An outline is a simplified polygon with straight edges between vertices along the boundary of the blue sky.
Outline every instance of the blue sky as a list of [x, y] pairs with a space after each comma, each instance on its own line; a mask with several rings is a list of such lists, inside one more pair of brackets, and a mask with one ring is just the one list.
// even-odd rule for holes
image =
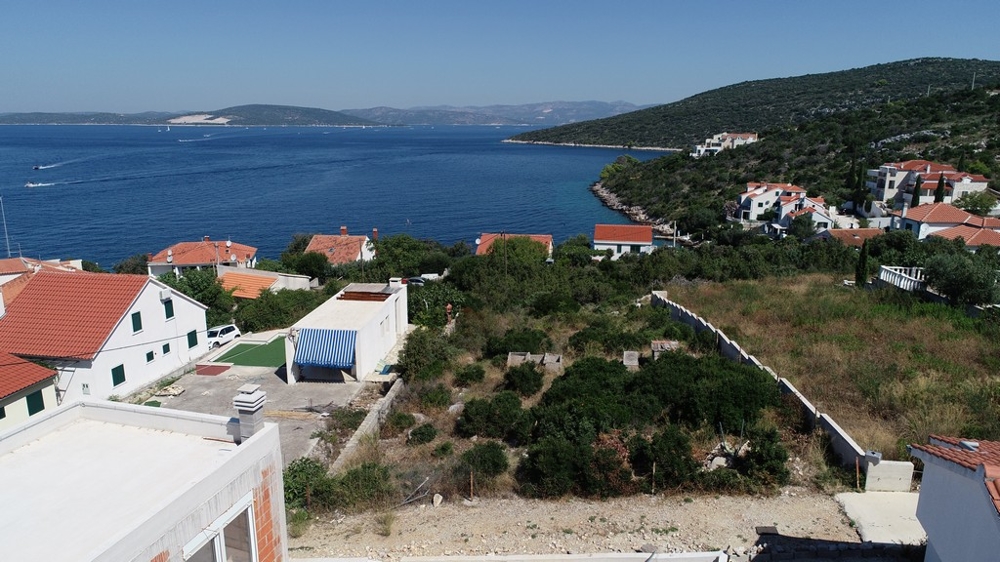
[[639, 104], [667, 103], [716, 87], [748, 80], [826, 72], [926, 56], [938, 56], [1000, 60], [996, 24], [1000, 19], [1000, 3], [995, 0], [933, 2], [915, 1], [622, 1], [363, 1], [86, 1], [5, 0], [0, 6], [0, 112], [81, 111], [209, 110], [246, 103], [271, 103], [339, 109], [390, 106], [518, 104], [543, 101], [624, 100]]

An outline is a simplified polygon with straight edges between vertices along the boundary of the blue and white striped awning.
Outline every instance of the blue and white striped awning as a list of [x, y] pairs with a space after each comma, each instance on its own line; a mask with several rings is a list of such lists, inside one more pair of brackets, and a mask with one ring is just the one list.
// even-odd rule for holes
[[314, 366], [341, 369], [352, 369], [355, 361], [355, 345], [357, 332], [353, 330], [344, 330], [303, 328], [299, 331], [294, 362], [302, 366]]

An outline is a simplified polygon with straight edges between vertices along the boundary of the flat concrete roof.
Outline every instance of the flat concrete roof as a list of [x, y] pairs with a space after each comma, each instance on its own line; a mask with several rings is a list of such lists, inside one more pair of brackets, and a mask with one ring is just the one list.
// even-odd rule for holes
[[[164, 415], [149, 407], [126, 407], [118, 418], [140, 422], [144, 418], [156, 418], [160, 429], [92, 418], [81, 412], [71, 413], [62, 408], [20, 432], [19, 428], [0, 436], [0, 540], [3, 547], [3, 560], [89, 561], [116, 543], [131, 530], [144, 522], [184, 491], [228, 460], [236, 451], [237, 445], [223, 439], [164, 429], [173, 414]], [[202, 415], [194, 424], [219, 423], [224, 427], [228, 419]], [[190, 429], [193, 414], [186, 414], [187, 420], [179, 419], [176, 427]], [[135, 408], [149, 409], [147, 415]]]
[[404, 290], [404, 287], [392, 287], [386, 284], [360, 283], [351, 283], [339, 293], [325, 302], [292, 326], [296, 328], [314, 328], [354, 330], [363, 327], [387, 306], [387, 301], [366, 301], [342, 300], [337, 297], [346, 292], [357, 292], [391, 294]]

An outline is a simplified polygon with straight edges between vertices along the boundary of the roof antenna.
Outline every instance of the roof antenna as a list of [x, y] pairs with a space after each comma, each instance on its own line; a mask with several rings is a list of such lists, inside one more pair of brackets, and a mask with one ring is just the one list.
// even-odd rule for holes
[[12, 257], [7, 228], [5, 216], [5, 212], [3, 207], [2, 196], [0, 196], [0, 214], [2, 214], [2, 218], [3, 222], [5, 238], [8, 258]]

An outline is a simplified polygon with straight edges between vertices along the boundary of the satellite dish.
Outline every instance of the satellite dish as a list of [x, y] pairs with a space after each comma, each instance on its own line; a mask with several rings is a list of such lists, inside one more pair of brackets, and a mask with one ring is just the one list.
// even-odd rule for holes
[[228, 248], [230, 248], [232, 245], [232, 241], [227, 239], [226, 246]]
[[173, 259], [173, 255], [172, 250], [168, 250], [167, 255], [166, 261], [169, 263], [172, 263]]
[[480, 238], [476, 238], [475, 240], [475, 244], [478, 245], [482, 244], [481, 243], [481, 239]]
[[237, 259], [237, 258], [236, 254], [231, 254], [230, 256], [230, 260], [231, 262], [235, 262]]

